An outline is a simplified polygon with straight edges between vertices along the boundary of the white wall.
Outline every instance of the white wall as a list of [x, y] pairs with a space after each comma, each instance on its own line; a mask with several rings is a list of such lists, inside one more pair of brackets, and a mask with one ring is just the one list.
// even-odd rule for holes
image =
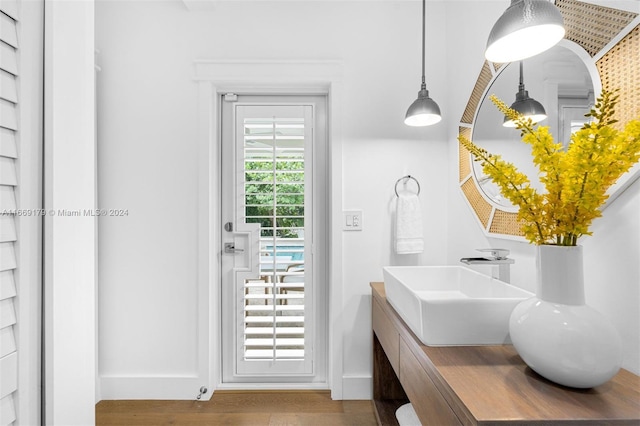
[[586, 302], [606, 315], [616, 326], [622, 338], [624, 359], [623, 367], [640, 375], [640, 180], [638, 180], [608, 207], [603, 211], [603, 217], [596, 220], [592, 228], [593, 236], [584, 239], [585, 290]]
[[[96, 46], [99, 50], [99, 183], [100, 207], [129, 209], [129, 217], [100, 220], [100, 371], [104, 398], [122, 397], [128, 390], [104, 385], [118, 378], [152, 378], [196, 374], [197, 322], [193, 307], [196, 303], [197, 205], [196, 84], [192, 80], [194, 59], [330, 59], [344, 62], [342, 118], [343, 152], [343, 208], [364, 210], [364, 231], [343, 235], [343, 301], [345, 397], [370, 397], [371, 371], [370, 330], [370, 281], [382, 280], [381, 265], [402, 261], [392, 257], [390, 247], [390, 212], [395, 180], [409, 172], [421, 181], [428, 238], [426, 253], [409, 260], [424, 263], [442, 263], [445, 259], [445, 210], [440, 207], [448, 194], [439, 183], [446, 174], [446, 124], [428, 129], [409, 129], [402, 123], [404, 113], [420, 89], [420, 3], [307, 2], [219, 4], [210, 12], [189, 13], [180, 2], [98, 2], [96, 6]], [[444, 58], [444, 45], [434, 37], [442, 32], [441, 5], [435, 4], [430, 20], [428, 50], [433, 57]], [[434, 61], [428, 65], [428, 80], [443, 80], [446, 69]], [[433, 83], [431, 96], [446, 108], [445, 86]]]
[[[369, 398], [371, 380], [370, 281], [382, 281], [381, 266], [392, 264], [453, 264], [479, 247], [507, 245], [516, 261], [511, 280], [532, 289], [534, 269], [533, 247], [521, 242], [488, 240], [479, 229], [457, 186], [457, 126], [482, 64], [484, 44], [491, 25], [504, 9], [504, 2], [428, 2], [427, 85], [432, 97], [440, 104], [445, 120], [436, 126], [424, 129], [407, 128], [402, 122], [407, 107], [416, 98], [420, 82], [420, 2], [218, 2], [211, 11], [189, 12], [180, 1], [97, 1], [96, 6], [96, 46], [99, 50], [99, 188], [101, 208], [128, 208], [130, 216], [100, 220], [100, 374], [103, 381], [119, 377], [153, 380], [160, 377], [197, 374], [197, 319], [192, 308], [196, 305], [197, 213], [197, 85], [191, 79], [195, 59], [330, 59], [344, 62], [342, 118], [343, 209], [363, 209], [364, 231], [343, 234], [342, 321], [344, 328], [344, 398]], [[398, 257], [391, 252], [393, 185], [399, 177], [411, 173], [421, 182], [427, 248], [423, 255]], [[628, 337], [625, 343], [626, 367], [638, 372], [638, 331], [625, 325], [626, 320], [637, 324], [638, 307], [624, 298], [631, 294], [638, 300], [638, 262], [621, 265], [619, 291], [607, 302], [598, 296], [598, 308], [613, 318]], [[635, 232], [619, 232], [625, 252], [638, 254], [638, 194], [619, 199], [598, 224], [608, 230], [623, 218], [633, 224]], [[590, 267], [607, 272], [612, 249], [594, 243], [605, 231], [585, 243], [587, 257], [601, 258]], [[116, 387], [103, 389], [105, 399], [124, 397], [128, 390]], [[588, 299], [592, 299], [594, 274], [588, 274]]]

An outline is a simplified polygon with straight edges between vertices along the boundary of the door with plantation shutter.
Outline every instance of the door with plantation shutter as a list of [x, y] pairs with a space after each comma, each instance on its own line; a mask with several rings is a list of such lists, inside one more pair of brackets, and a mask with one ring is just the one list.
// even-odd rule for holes
[[324, 349], [322, 319], [326, 310], [322, 302], [325, 298], [320, 288], [325, 275], [318, 273], [322, 257], [315, 251], [319, 246], [318, 227], [322, 222], [315, 203], [319, 203], [315, 170], [318, 165], [315, 156], [323, 157], [322, 147], [315, 129], [319, 106], [315, 103], [303, 102], [287, 96], [288, 104], [248, 103], [241, 100], [225, 103], [222, 122], [231, 127], [223, 138], [222, 152], [223, 164], [222, 254], [223, 346], [223, 378], [225, 382], [314, 382], [323, 376]]
[[18, 99], [17, 81], [18, 77], [17, 52], [18, 48], [17, 25], [17, 5], [2, 1], [0, 17], [0, 222], [0, 425], [11, 424], [16, 418], [16, 397], [18, 385], [18, 358], [15, 329], [17, 320], [15, 307], [17, 294], [14, 276], [16, 265], [15, 245], [17, 241], [15, 215], [16, 206], [15, 189], [17, 185], [16, 162], [17, 156], [16, 135], [18, 131], [17, 109]]
[[42, 213], [41, 208], [42, 121], [42, 27], [43, 5], [41, 1], [0, 0], [0, 426], [16, 424], [35, 424], [40, 421], [39, 385], [40, 381], [40, 318], [39, 299], [41, 280], [41, 233]]

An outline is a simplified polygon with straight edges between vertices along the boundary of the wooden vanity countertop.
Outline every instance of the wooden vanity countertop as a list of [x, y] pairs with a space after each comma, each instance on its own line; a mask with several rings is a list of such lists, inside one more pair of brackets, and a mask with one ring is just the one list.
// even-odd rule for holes
[[577, 422], [584, 424], [627, 424], [640, 425], [640, 377], [623, 369], [609, 382], [591, 389], [576, 389], [560, 386], [545, 379], [526, 366], [512, 345], [479, 346], [430, 347], [422, 344], [387, 301], [383, 283], [371, 283], [372, 295], [409, 347], [447, 402], [463, 424], [526, 423], [548, 424], [552, 423]]

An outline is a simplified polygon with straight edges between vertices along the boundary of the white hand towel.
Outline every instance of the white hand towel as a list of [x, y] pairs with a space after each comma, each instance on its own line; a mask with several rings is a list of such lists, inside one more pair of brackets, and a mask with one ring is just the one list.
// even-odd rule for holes
[[397, 254], [405, 254], [422, 253], [424, 249], [422, 218], [420, 206], [420, 200], [416, 194], [405, 194], [403, 193], [398, 195], [397, 199], [396, 216], [396, 222], [395, 249]]
[[411, 403], [408, 403], [403, 405], [396, 410], [396, 418], [400, 426], [422, 426], [422, 425]]

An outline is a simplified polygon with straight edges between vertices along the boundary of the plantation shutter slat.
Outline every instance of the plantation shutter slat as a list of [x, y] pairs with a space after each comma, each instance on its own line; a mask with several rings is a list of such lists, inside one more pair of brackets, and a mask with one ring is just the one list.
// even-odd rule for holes
[[0, 274], [0, 300], [6, 299], [6, 298], [15, 296], [16, 294], [15, 284], [12, 271], [2, 271]]
[[17, 179], [15, 163], [15, 159], [6, 157], [0, 157], [0, 185], [15, 186], [17, 185]]
[[17, 0], [0, 0], [0, 11], [17, 21], [18, 17], [17, 9], [18, 10], [17, 4]]
[[9, 395], [4, 398], [0, 399], [0, 425], [8, 425], [16, 420], [16, 416], [14, 404], [12, 395]]
[[17, 49], [17, 34], [16, 21], [9, 16], [3, 13], [0, 13], [0, 39], [5, 43], [12, 47]]
[[7, 243], [0, 243], [0, 271], [6, 271], [11, 270], [16, 268], [16, 262], [14, 250], [14, 242], [9, 242]]
[[17, 352], [13, 352], [13, 353], [1, 358], [0, 359], [0, 377], [2, 377], [2, 381], [0, 381], [0, 398], [4, 398], [14, 392], [17, 388]]
[[12, 242], [17, 240], [17, 236], [14, 217], [10, 215], [0, 215], [0, 243], [7, 242]]
[[11, 353], [16, 351], [15, 336], [13, 331], [13, 327], [6, 327], [0, 331], [0, 359]]
[[11, 299], [0, 300], [0, 329], [14, 325], [16, 322], [16, 316], [15, 309], [13, 303], [13, 298], [9, 298]]
[[14, 193], [14, 190], [12, 186], [0, 185], [0, 211], [7, 210], [16, 210], [16, 205]]
[[16, 0], [0, 0], [0, 426], [8, 425], [16, 421], [16, 411], [14, 394], [18, 388], [18, 351], [15, 333], [16, 318], [16, 302], [18, 291], [15, 284], [14, 271], [17, 267], [15, 245], [17, 238], [15, 215], [16, 206], [15, 189], [18, 185], [16, 165], [18, 155], [16, 134], [18, 130], [18, 117], [19, 93], [17, 87], [18, 75], [18, 52], [19, 44], [17, 28], [17, 13], [18, 9]]
[[7, 44], [0, 41], [0, 69], [1, 69], [11, 74], [16, 75], [18, 74], [17, 69], [17, 60], [16, 49]]
[[17, 103], [17, 84], [15, 76], [5, 71], [0, 70], [0, 98], [13, 103]]
[[17, 158], [17, 152], [15, 136], [15, 132], [11, 130], [0, 127], [0, 156], [13, 158]]
[[16, 104], [0, 99], [0, 127], [2, 127], [13, 130], [17, 130], [17, 113]]

